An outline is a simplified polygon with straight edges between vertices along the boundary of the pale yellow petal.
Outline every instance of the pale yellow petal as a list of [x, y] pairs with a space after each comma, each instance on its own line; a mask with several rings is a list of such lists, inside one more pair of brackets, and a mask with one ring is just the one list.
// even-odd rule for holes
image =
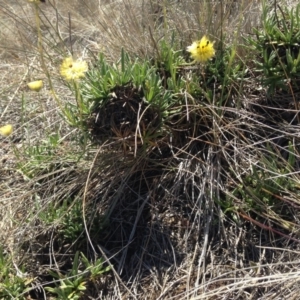
[[43, 85], [43, 81], [41, 80], [36, 80], [38, 81], [33, 81], [27, 84], [30, 90], [38, 92], [42, 89]]
[[13, 126], [11, 124], [7, 124], [7, 125], [0, 127], [0, 133], [1, 135], [6, 137], [12, 134], [13, 130]]

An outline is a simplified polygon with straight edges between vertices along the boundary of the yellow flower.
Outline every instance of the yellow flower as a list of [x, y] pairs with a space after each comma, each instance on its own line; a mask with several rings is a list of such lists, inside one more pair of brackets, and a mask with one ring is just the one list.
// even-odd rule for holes
[[60, 68], [60, 74], [67, 80], [76, 80], [80, 78], [82, 78], [86, 75], [83, 73], [87, 72], [88, 68], [87, 62], [78, 60], [74, 62], [72, 57], [68, 57], [63, 60], [63, 61]]
[[203, 36], [201, 40], [199, 41], [194, 41], [192, 45], [187, 47], [187, 51], [191, 53], [191, 57], [196, 61], [201, 62], [205, 62], [210, 59], [215, 55], [214, 42], [209, 41], [206, 36]]
[[13, 129], [12, 125], [9, 124], [1, 127], [0, 128], [0, 134], [6, 137], [12, 134], [13, 130]]
[[28, 86], [30, 90], [38, 92], [42, 89], [43, 85], [43, 81], [41, 80], [36, 80], [38, 81], [33, 81], [27, 84], [27, 86]]

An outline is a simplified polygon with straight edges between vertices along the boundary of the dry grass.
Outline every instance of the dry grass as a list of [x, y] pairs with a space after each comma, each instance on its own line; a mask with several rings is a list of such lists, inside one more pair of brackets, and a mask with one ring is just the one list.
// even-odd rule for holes
[[[194, 115], [208, 113], [206, 128], [202, 136], [192, 134], [189, 140], [182, 140], [181, 129], [186, 126], [184, 113], [170, 125], [175, 140], [178, 134], [178, 145], [165, 138], [148, 156], [135, 157], [105, 143], [97, 148], [91, 146], [83, 159], [79, 161], [78, 130], [69, 127], [63, 119], [47, 84], [40, 94], [27, 90], [26, 82], [37, 79], [48, 81], [40, 61], [37, 43], [37, 32], [33, 7], [25, 1], [0, 0], [1, 40], [0, 51], [1, 89], [0, 124], [11, 123], [16, 127], [12, 138], [0, 139], [0, 242], [13, 260], [15, 271], [24, 263], [29, 276], [33, 278], [31, 299], [45, 299], [43, 287], [48, 281], [48, 269], [67, 270], [72, 264], [74, 249], [82, 250], [91, 257], [104, 256], [113, 266], [113, 271], [89, 291], [89, 299], [296, 299], [300, 293], [299, 272], [299, 199], [297, 191], [293, 193], [287, 187], [279, 204], [286, 219], [274, 214], [252, 190], [247, 190], [249, 199], [259, 204], [249, 213], [247, 204], [241, 202], [238, 187], [244, 184], [245, 175], [254, 173], [253, 168], [266, 179], [283, 176], [280, 170], [271, 168], [274, 152], [278, 157], [279, 164], [283, 166], [290, 151], [289, 142], [294, 147], [296, 160], [299, 165], [299, 141], [298, 126], [286, 122], [298, 112], [288, 107], [274, 108], [256, 82], [250, 60], [242, 49], [238, 53], [250, 69], [248, 81], [242, 86], [234, 86], [237, 90], [234, 101], [240, 107], [225, 107], [221, 115], [215, 114], [216, 107], [213, 103]], [[56, 92], [63, 102], [74, 102], [73, 96], [57, 74], [61, 58], [71, 53], [93, 63], [99, 52], [103, 52], [111, 61], [118, 60], [122, 46], [131, 56], [150, 58], [158, 55], [157, 44], [163, 39], [171, 42], [173, 37], [177, 48], [184, 48], [194, 39], [208, 33], [216, 42], [224, 38], [228, 44], [241, 42], [254, 26], [259, 26], [259, 1], [155, 1], [107, 0], [74, 1], [60, 0], [40, 5], [44, 50], [48, 70]], [[50, 223], [41, 221], [40, 214], [52, 203], [59, 203], [71, 197], [81, 199], [85, 225], [82, 235], [89, 233], [90, 240], [61, 240], [59, 233], [61, 217]], [[49, 145], [49, 137], [58, 135], [59, 144], [52, 153], [39, 161], [30, 151], [36, 146]], [[239, 214], [230, 215], [216, 199], [232, 199], [231, 208]], [[290, 170], [290, 180], [299, 188], [298, 166]], [[90, 230], [95, 219], [104, 227], [94, 233]], [[190, 125], [183, 130], [190, 132], [197, 129]], [[260, 217], [256, 223], [252, 218], [254, 211]], [[74, 211], [71, 203], [65, 214]], [[158, 154], [164, 152], [163, 161]], [[108, 218], [109, 226], [102, 220]]]

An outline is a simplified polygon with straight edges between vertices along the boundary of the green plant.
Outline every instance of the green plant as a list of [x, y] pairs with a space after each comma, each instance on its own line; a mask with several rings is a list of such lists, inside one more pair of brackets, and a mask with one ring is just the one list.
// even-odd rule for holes
[[207, 64], [205, 71], [204, 77], [205, 83], [205, 88], [211, 100], [213, 100], [214, 96], [212, 91], [218, 92], [219, 96], [215, 100], [215, 104], [218, 106], [233, 106], [230, 100], [232, 96], [241, 93], [244, 78], [247, 72], [245, 65], [236, 54], [236, 45], [233, 45], [225, 47], [220, 45], [219, 51], [217, 51], [215, 59], [211, 63]]
[[[298, 178], [293, 176], [293, 171], [295, 160], [295, 148], [289, 143], [289, 154], [287, 160], [282, 159], [279, 155], [273, 152], [270, 146], [267, 147], [268, 151], [268, 155], [261, 155], [260, 162], [256, 165], [252, 165], [251, 172], [242, 178], [240, 178], [240, 182], [228, 198], [231, 204], [230, 210], [244, 214], [243, 217], [247, 219], [251, 217], [250, 221], [264, 229], [273, 230], [271, 227], [264, 227], [263, 223], [266, 217], [270, 224], [275, 224], [284, 230], [293, 231], [298, 227], [294, 222], [294, 218], [291, 212], [291, 208], [290, 204], [293, 203], [298, 207], [299, 189]], [[242, 204], [234, 207], [235, 199], [240, 199]], [[288, 194], [293, 195], [288, 199], [284, 196]], [[281, 232], [274, 230], [274, 232], [282, 235]]]
[[295, 9], [287, 6], [283, 8], [277, 4], [277, 7], [267, 4], [267, 2], [263, 0], [262, 29], [255, 30], [256, 35], [256, 39], [250, 37], [249, 41], [253, 48], [260, 57], [256, 62], [257, 68], [262, 74], [262, 83], [269, 89], [269, 93], [273, 93], [277, 90], [281, 89], [287, 91], [291, 91], [291, 89], [299, 89], [300, 85], [300, 47], [299, 43], [300, 37], [300, 4], [297, 5]]
[[165, 89], [173, 93], [174, 94], [179, 92], [185, 88], [185, 82], [182, 77], [179, 71], [182, 64], [184, 64], [184, 60], [182, 50], [174, 50], [173, 46], [174, 42], [173, 40], [170, 45], [164, 40], [157, 45], [158, 55], [155, 62], [155, 66]]
[[25, 300], [27, 292], [31, 290], [29, 285], [34, 280], [25, 276], [25, 271], [23, 267], [19, 270], [20, 274], [16, 274], [13, 265], [12, 261], [4, 253], [2, 247], [0, 247], [0, 298], [4, 300], [15, 299]]
[[66, 199], [55, 204], [54, 201], [48, 204], [46, 208], [41, 209], [38, 205], [37, 209], [41, 210], [38, 216], [40, 220], [44, 222], [45, 225], [56, 224], [58, 227], [58, 232], [61, 236], [62, 239], [66, 242], [74, 242], [84, 231], [84, 227], [82, 214], [81, 201], [80, 199], [76, 199], [72, 200], [70, 199]]
[[[72, 243], [79, 239], [80, 237], [85, 238], [84, 231], [84, 222], [82, 208], [82, 202], [81, 198], [76, 198], [74, 199], [68, 198], [64, 200], [56, 202], [54, 201], [50, 202], [45, 208], [40, 207], [40, 204], [38, 203], [36, 208], [39, 212], [38, 216], [41, 221], [46, 225], [55, 225], [57, 228], [58, 237], [61, 243]], [[107, 221], [104, 216], [98, 215], [94, 215], [90, 214], [88, 218], [90, 219], [90, 234], [97, 235], [106, 225]]]
[[44, 289], [51, 293], [57, 295], [57, 299], [62, 300], [68, 299], [73, 300], [80, 299], [87, 287], [88, 282], [96, 280], [97, 278], [110, 270], [110, 266], [104, 267], [103, 264], [103, 259], [97, 259], [94, 263], [90, 263], [86, 257], [81, 252], [81, 257], [85, 267], [83, 271], [78, 270], [80, 269], [81, 261], [79, 257], [79, 252], [77, 251], [74, 258], [72, 269], [65, 275], [63, 275], [59, 272], [49, 271], [50, 275], [57, 280], [55, 283], [56, 287], [50, 287], [48, 286]]
[[[109, 64], [102, 54], [96, 66], [88, 72], [86, 80], [82, 83], [81, 90], [84, 100], [90, 111], [86, 118], [85, 124], [90, 133], [91, 139], [102, 141], [114, 135], [121, 142], [123, 149], [130, 147], [134, 144], [136, 150], [138, 143], [146, 149], [148, 145], [152, 145], [156, 143], [157, 139], [163, 135], [163, 126], [165, 118], [170, 114], [169, 108], [176, 100], [175, 91], [169, 89], [167, 82], [170, 78], [172, 85], [174, 80], [177, 81], [175, 74], [176, 68], [172, 69], [173, 74], [161, 72], [161, 69], [156, 66], [151, 61], [138, 59], [132, 60], [129, 55], [122, 50], [120, 60], [115, 63]], [[171, 56], [175, 54], [168, 48], [168, 60], [174, 60]]]
[[15, 154], [18, 159], [17, 167], [22, 174], [28, 178], [32, 178], [37, 175], [43, 173], [43, 174], [47, 173], [48, 174], [56, 170], [60, 169], [62, 161], [59, 153], [62, 148], [60, 141], [60, 135], [57, 133], [53, 133], [55, 134], [48, 135], [47, 138], [41, 141], [37, 144], [31, 145], [24, 145], [23, 152], [15, 148]]
[[163, 109], [166, 107], [166, 102], [171, 100], [171, 95], [163, 89], [162, 80], [159, 75], [157, 69], [151, 65], [149, 61], [145, 60], [136, 59], [132, 61], [128, 54], [122, 49], [120, 60], [117, 63], [109, 64], [101, 53], [96, 66], [87, 73], [86, 81], [82, 84], [81, 89], [83, 96], [89, 105], [91, 111], [96, 108], [103, 107], [110, 98], [111, 94], [115, 87], [122, 86], [127, 86], [130, 82], [134, 88], [139, 89], [144, 97], [143, 100], [152, 105], [157, 105]]
[[50, 287], [45, 287], [45, 291], [46, 290], [53, 294], [56, 294], [58, 298], [56, 299], [62, 300], [66, 299], [75, 300], [79, 299], [80, 297], [86, 289], [86, 272], [80, 272], [79, 267], [80, 262], [79, 259], [79, 252], [76, 252], [74, 259], [72, 268], [70, 272], [64, 275], [59, 272], [49, 271], [50, 275], [59, 281], [54, 282], [56, 286], [54, 288]]
[[74, 169], [72, 170], [73, 166], [78, 164], [78, 162], [84, 159], [87, 159], [87, 152], [82, 150], [85, 144], [84, 135], [79, 132], [79, 133], [70, 139], [74, 141], [74, 143], [69, 141], [67, 143], [71, 147], [66, 147], [66, 143], [64, 139], [58, 131], [47, 135], [41, 140], [37, 140], [33, 142], [25, 143], [22, 148], [12, 148], [17, 159], [16, 166], [17, 170], [27, 178], [36, 178], [41, 175], [39, 182], [40, 183], [50, 179], [56, 178], [58, 174], [69, 173], [69, 171], [74, 174]]
[[111, 270], [111, 267], [109, 266], [103, 267], [104, 260], [102, 257], [98, 259], [93, 263], [89, 262], [89, 260], [85, 257], [83, 253], [81, 253], [81, 257], [84, 264], [86, 268], [86, 271], [89, 271], [89, 280], [93, 281], [93, 282], [100, 278], [104, 272], [105, 273]]

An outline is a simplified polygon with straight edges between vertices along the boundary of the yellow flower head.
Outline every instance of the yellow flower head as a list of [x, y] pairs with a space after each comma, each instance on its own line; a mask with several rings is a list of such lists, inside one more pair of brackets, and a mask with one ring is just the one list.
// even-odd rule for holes
[[84, 61], [73, 61], [73, 59], [72, 57], [68, 57], [63, 60], [63, 61], [60, 68], [60, 74], [67, 80], [76, 80], [84, 77], [86, 75], [83, 73], [87, 72], [88, 68], [88, 66], [86, 62]]
[[187, 47], [187, 51], [191, 53], [191, 57], [196, 61], [201, 62], [205, 62], [210, 59], [215, 55], [214, 42], [209, 41], [205, 35], [204, 35], [200, 41], [194, 41], [192, 45]]
[[9, 124], [1, 127], [0, 128], [0, 134], [6, 137], [12, 134], [13, 130], [13, 129], [12, 125]]
[[30, 90], [38, 92], [42, 89], [43, 85], [43, 81], [41, 80], [36, 80], [38, 81], [33, 81], [27, 84], [27, 86], [28, 86]]

